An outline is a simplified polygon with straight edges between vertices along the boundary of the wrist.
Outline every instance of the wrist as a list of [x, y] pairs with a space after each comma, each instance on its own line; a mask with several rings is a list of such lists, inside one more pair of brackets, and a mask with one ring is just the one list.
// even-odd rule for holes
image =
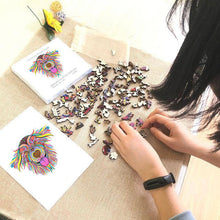
[[190, 155], [195, 156], [200, 158], [204, 156], [207, 152], [207, 146], [210, 144], [205, 141], [207, 140], [201, 140], [196, 136], [192, 135], [190, 138], [190, 140], [185, 152], [186, 153]]
[[169, 175], [161, 176], [156, 178], [150, 179], [144, 182], [143, 184], [145, 189], [148, 190], [153, 190], [159, 188], [164, 187], [173, 183], [175, 183], [175, 179], [172, 173], [167, 174]]
[[213, 150], [215, 149], [214, 145], [210, 144], [210, 142], [208, 141], [204, 141], [206, 142], [203, 142], [195, 148], [194, 152], [191, 154], [194, 156], [210, 163], [218, 167], [220, 167], [220, 159], [219, 161], [220, 155], [220, 151], [214, 153]]
[[196, 140], [193, 147], [192, 147], [190, 151], [190, 155], [203, 159], [205, 159], [205, 158], [208, 154], [211, 151], [209, 147], [206, 146], [210, 146], [208, 145], [210, 144], [205, 141], [201, 141], [197, 139]]
[[161, 166], [155, 167], [150, 170], [149, 169], [143, 170], [143, 171], [139, 173], [139, 175], [142, 179], [144, 181], [155, 178], [162, 176], [168, 175], [168, 173], [164, 166], [163, 165]]

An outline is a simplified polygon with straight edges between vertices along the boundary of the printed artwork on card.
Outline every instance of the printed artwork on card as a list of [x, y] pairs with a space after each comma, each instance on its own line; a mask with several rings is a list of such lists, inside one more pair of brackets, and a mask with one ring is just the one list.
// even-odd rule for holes
[[15, 152], [14, 156], [11, 162], [11, 167], [18, 169], [20, 172], [22, 167], [24, 170], [26, 167], [31, 171], [32, 171], [37, 174], [41, 174], [44, 175], [48, 173], [53, 171], [57, 163], [57, 159], [55, 150], [54, 150], [52, 145], [49, 142], [52, 135], [49, 126], [44, 126], [38, 130], [34, 130], [31, 134], [24, 137], [20, 140], [19, 145]]
[[[41, 114], [32, 107], [30, 106], [11, 121], [0, 130], [0, 138], [1, 142], [0, 147], [0, 167], [4, 169], [14, 180], [14, 184], [19, 184], [31, 195], [25, 203], [36, 205], [33, 200], [35, 199], [49, 211], [63, 195], [74, 183], [83, 172], [89, 167], [93, 160], [82, 148], [64, 134]], [[23, 190], [16, 192], [17, 201], [23, 202], [22, 198]], [[10, 197], [12, 205], [14, 200], [14, 199]]]
[[34, 72], [36, 74], [37, 72], [42, 73], [42, 74], [52, 78], [60, 76], [60, 75], [62, 71], [62, 65], [59, 60], [59, 57], [60, 55], [58, 50], [53, 50], [55, 51], [51, 51], [44, 54], [39, 55], [36, 60], [30, 68], [30, 72]]

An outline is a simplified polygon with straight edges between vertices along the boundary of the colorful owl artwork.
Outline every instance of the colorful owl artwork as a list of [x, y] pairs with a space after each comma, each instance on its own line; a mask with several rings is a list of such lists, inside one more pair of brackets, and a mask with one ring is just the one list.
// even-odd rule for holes
[[40, 72], [48, 77], [52, 77], [53, 78], [59, 76], [61, 76], [60, 75], [62, 71], [62, 65], [59, 60], [58, 58], [60, 55], [58, 51], [59, 50], [53, 50], [55, 51], [48, 52], [45, 54], [40, 55], [38, 56], [36, 61], [34, 61], [34, 62], [30, 69], [30, 72], [34, 72], [36, 75], [36, 72]]
[[21, 168], [25, 169], [25, 167], [37, 174], [41, 174], [44, 175], [48, 173], [48, 172], [52, 172], [57, 162], [56, 152], [53, 149], [52, 145], [49, 144], [50, 138], [50, 136], [53, 136], [50, 131], [50, 129], [48, 126], [44, 126], [39, 130], [34, 131], [29, 135], [26, 136], [22, 138], [20, 142], [17, 150], [15, 150], [14, 158], [12, 160], [10, 164], [12, 168], [15, 168], [21, 171]]

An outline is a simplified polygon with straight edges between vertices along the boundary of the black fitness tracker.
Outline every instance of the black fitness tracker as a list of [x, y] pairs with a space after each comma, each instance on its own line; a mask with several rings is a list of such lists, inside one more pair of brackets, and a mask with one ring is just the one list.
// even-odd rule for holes
[[144, 187], [146, 190], [150, 190], [162, 187], [172, 183], [175, 183], [175, 179], [172, 173], [170, 173], [167, 175], [162, 177], [158, 177], [153, 179], [148, 180], [143, 183]]

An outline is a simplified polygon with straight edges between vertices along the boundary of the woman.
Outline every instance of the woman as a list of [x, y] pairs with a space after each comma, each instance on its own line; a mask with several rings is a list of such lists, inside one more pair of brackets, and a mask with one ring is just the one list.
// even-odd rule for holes
[[[215, 141], [208, 146], [196, 138], [180, 124], [175, 121], [174, 117], [170, 117], [167, 113], [159, 109], [154, 110], [147, 118], [142, 128], [149, 128], [153, 135], [168, 146], [174, 150], [196, 156], [213, 164], [220, 167], [220, 123], [218, 119], [220, 112], [220, 27], [220, 0], [176, 0], [168, 15], [168, 27], [173, 31], [170, 24], [174, 14], [179, 7], [182, 8], [181, 21], [183, 33], [185, 32], [187, 21], [189, 25], [189, 29], [182, 46], [166, 78], [162, 84], [153, 88], [152, 93], [162, 106], [167, 110], [178, 111], [175, 117], [181, 117], [188, 116], [195, 117], [201, 115], [205, 116], [204, 128], [214, 119], [217, 119], [216, 130], [209, 138]], [[151, 145], [136, 131], [125, 122], [113, 124], [111, 137], [114, 145], [125, 160], [139, 175], [146, 184], [146, 188], [150, 189], [151, 194], [158, 209], [161, 219], [188, 219], [186, 220], [194, 219], [191, 212], [184, 210], [171, 184], [173, 180], [163, 165], [158, 155]], [[210, 108], [202, 112], [195, 114], [194, 111], [200, 102], [202, 93], [210, 85], [216, 96], [216, 101]], [[164, 184], [159, 183], [157, 178], [160, 177], [164, 180], [163, 176], [169, 176], [169, 181]], [[168, 135], [162, 132], [161, 127], [165, 126], [169, 131]], [[150, 188], [154, 185], [154, 189]]]

